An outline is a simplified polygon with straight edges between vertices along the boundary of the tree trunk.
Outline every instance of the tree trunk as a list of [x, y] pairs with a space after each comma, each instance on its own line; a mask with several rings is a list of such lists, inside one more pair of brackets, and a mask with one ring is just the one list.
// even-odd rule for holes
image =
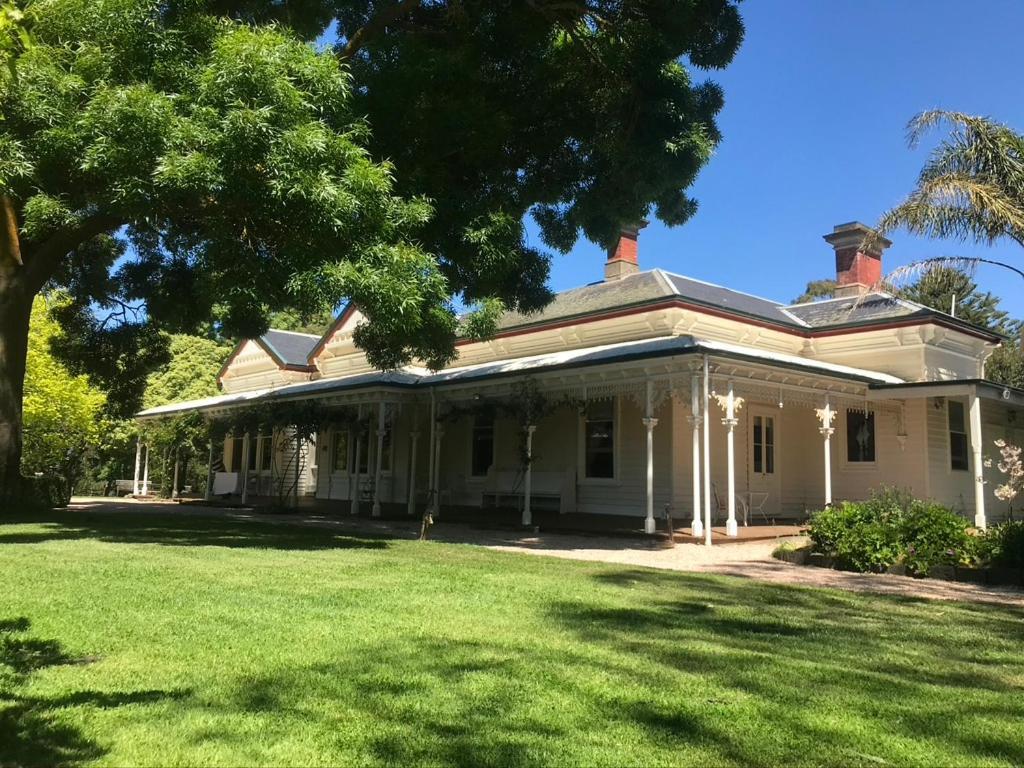
[[0, 272], [0, 506], [16, 498], [20, 494], [21, 480], [22, 430], [22, 407], [29, 327], [33, 295], [17, 273], [4, 275]]

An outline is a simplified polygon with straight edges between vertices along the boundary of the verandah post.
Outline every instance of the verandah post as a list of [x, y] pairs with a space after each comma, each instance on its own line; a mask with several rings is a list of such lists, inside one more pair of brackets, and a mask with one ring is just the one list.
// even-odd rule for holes
[[972, 454], [972, 470], [974, 485], [975, 511], [975, 526], [983, 530], [987, 528], [987, 519], [985, 507], [982, 439], [983, 441], [982, 427], [981, 402], [977, 394], [977, 387], [972, 385], [969, 395], [969, 407], [970, 435]]
[[142, 447], [141, 438], [138, 438], [136, 446], [135, 465], [132, 496], [138, 496], [140, 491], [140, 480], [141, 458]]
[[384, 442], [386, 423], [385, 401], [381, 400], [378, 409], [377, 431], [376, 438], [377, 442], [375, 460], [375, 471], [373, 501], [372, 509], [371, 513], [372, 517], [380, 517], [382, 508], [380, 499], [381, 493], [380, 489], [382, 476]]
[[[646, 400], [645, 415], [643, 422], [646, 429], [646, 511], [644, 529], [647, 534], [655, 534], [656, 526], [654, 516], [654, 465], [653, 442], [653, 431], [658, 422], [653, 416], [653, 385], [652, 381], [646, 381]], [[673, 533], [669, 531], [670, 538]]]
[[522, 516], [522, 526], [528, 526], [532, 525], [532, 509], [531, 505], [532, 485], [532, 442], [536, 426], [531, 424], [526, 426], [525, 457], [526, 464], [524, 478], [524, 504]]
[[692, 428], [692, 497], [693, 511], [691, 527], [691, 533], [696, 538], [700, 538], [703, 534], [703, 524], [701, 520], [701, 463], [700, 459], [701, 445], [701, 427], [700, 398], [700, 377], [695, 374], [691, 381], [691, 414], [689, 418]]
[[710, 421], [709, 414], [710, 384], [709, 363], [707, 355], [703, 355], [703, 455], [704, 533], [706, 546], [712, 546], [711, 478], [710, 467]]

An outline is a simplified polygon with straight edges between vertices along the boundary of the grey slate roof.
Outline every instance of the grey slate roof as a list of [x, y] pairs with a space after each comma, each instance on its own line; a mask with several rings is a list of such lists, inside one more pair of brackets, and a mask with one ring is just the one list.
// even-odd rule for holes
[[261, 338], [262, 343], [286, 366], [307, 366], [308, 355], [320, 340], [320, 336], [281, 330], [269, 329]]
[[922, 306], [879, 292], [873, 292], [866, 295], [811, 302], [787, 307], [789, 312], [810, 326], [817, 328], [850, 323], [857, 323], [914, 316], [926, 316], [935, 312]]
[[770, 322], [776, 325], [803, 330], [869, 324], [895, 319], [941, 317], [947, 322], [969, 328], [976, 327], [937, 311], [879, 292], [860, 296], [789, 305], [658, 269], [652, 269], [617, 280], [596, 283], [558, 293], [548, 306], [535, 314], [507, 313], [499, 320], [498, 328], [502, 331], [543, 324], [673, 299], [741, 316]]

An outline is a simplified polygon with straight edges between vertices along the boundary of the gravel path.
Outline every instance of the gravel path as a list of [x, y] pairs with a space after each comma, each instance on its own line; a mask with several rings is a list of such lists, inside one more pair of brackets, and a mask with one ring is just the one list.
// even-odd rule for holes
[[[838, 589], [932, 599], [992, 603], [1024, 607], [1024, 590], [1012, 588], [906, 577], [884, 574], [860, 574], [786, 563], [771, 558], [771, 553], [781, 540], [732, 543], [707, 547], [701, 544], [681, 543], [671, 548], [664, 540], [561, 533], [538, 534], [508, 530], [483, 529], [464, 524], [439, 523], [431, 529], [431, 540], [481, 546], [500, 551], [682, 571], [720, 574], [780, 584]], [[370, 520], [363, 518], [333, 517], [311, 512], [285, 515], [257, 514], [247, 510], [110, 499], [75, 499], [71, 509], [92, 512], [146, 512], [228, 517], [233, 519], [306, 525], [356, 533], [415, 539], [419, 533], [419, 521]], [[786, 539], [799, 546], [806, 540], [797, 537]]]

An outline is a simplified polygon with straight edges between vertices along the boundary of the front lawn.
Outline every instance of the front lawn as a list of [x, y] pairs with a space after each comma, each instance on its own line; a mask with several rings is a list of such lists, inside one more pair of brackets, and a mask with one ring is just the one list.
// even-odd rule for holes
[[54, 514], [37, 521], [0, 524], [0, 764], [203, 765], [294, 764], [619, 765], [836, 764], [1007, 765], [1024, 763], [1024, 611], [768, 585], [748, 581], [491, 552], [477, 547], [341, 536], [328, 531], [184, 516]]

